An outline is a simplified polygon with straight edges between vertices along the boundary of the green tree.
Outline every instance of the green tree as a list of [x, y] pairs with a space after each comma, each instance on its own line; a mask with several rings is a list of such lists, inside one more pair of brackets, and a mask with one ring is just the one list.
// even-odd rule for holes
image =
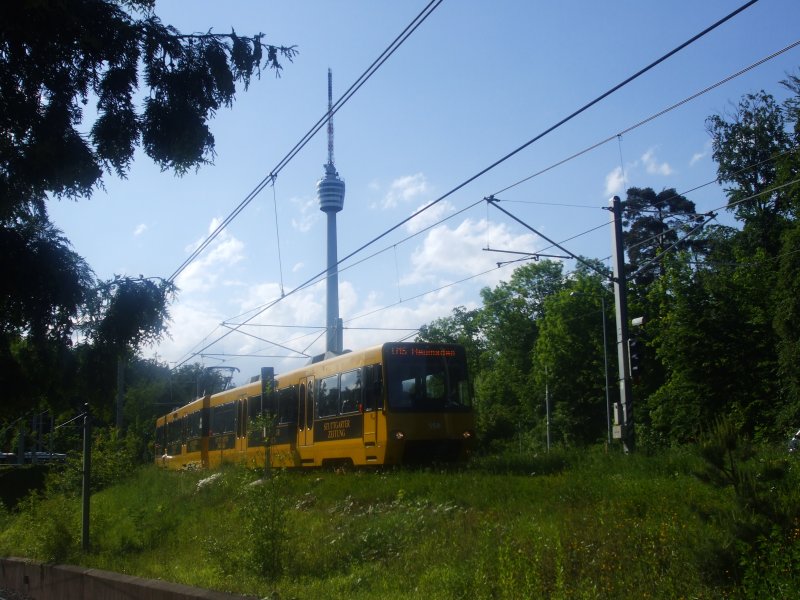
[[136, 350], [140, 345], [156, 342], [164, 335], [169, 317], [168, 304], [176, 289], [173, 283], [160, 278], [136, 278], [117, 276], [113, 280], [96, 287], [96, 294], [89, 304], [89, 320], [85, 327], [89, 336], [95, 343], [109, 347], [119, 355], [127, 355]]
[[797, 181], [800, 168], [797, 147], [800, 142], [800, 79], [793, 74], [781, 83], [791, 94], [781, 105], [771, 95], [764, 92], [744, 96], [733, 115], [726, 118], [716, 115], [709, 118], [707, 124], [714, 139], [714, 153], [720, 180], [732, 185], [726, 189], [730, 208], [743, 224], [742, 233], [737, 237], [734, 256], [743, 266], [733, 274], [735, 285], [747, 285], [738, 301], [745, 306], [749, 324], [757, 324], [759, 337], [750, 339], [751, 361], [742, 365], [746, 369], [755, 361], [765, 385], [757, 402], [754, 396], [753, 411], [763, 406], [765, 410], [758, 412], [770, 416], [772, 421], [761, 420], [762, 427], [791, 429], [800, 417], [800, 387], [796, 373], [797, 348], [800, 344], [800, 331], [795, 324], [800, 317], [800, 305], [797, 301], [797, 288], [798, 214], [800, 186]]
[[[604, 348], [603, 328], [606, 324], [606, 333], [613, 332], [613, 321], [601, 309], [611, 309], [603, 295], [608, 293], [597, 276], [584, 270], [574, 273], [565, 289], [548, 297], [543, 316], [540, 321], [539, 334], [532, 352], [533, 362], [528, 383], [539, 398], [544, 398], [545, 385], [550, 399], [551, 423], [551, 440], [568, 445], [593, 444], [608, 437], [608, 409], [606, 401], [606, 359], [608, 366], [610, 381], [616, 381], [615, 370], [616, 359], [612, 344]], [[544, 417], [544, 405], [540, 402], [536, 407], [540, 424]]]
[[642, 188], [632, 187], [627, 190], [627, 197], [623, 204], [624, 248], [628, 256], [630, 272], [635, 273], [634, 279], [637, 285], [645, 287], [663, 272], [661, 261], [662, 255], [669, 250], [683, 247], [698, 248], [697, 242], [685, 237], [688, 232], [702, 221], [702, 217], [697, 216], [694, 202], [677, 193], [674, 188], [666, 189], [657, 194], [652, 188]]
[[732, 185], [726, 189], [731, 207], [738, 219], [747, 220], [766, 212], [779, 212], [785, 209], [786, 202], [780, 191], [770, 191], [776, 181], [777, 165], [776, 159], [785, 154], [791, 145], [783, 113], [773, 96], [763, 91], [743, 96], [733, 113], [727, 118], [721, 115], [713, 115], [706, 120], [707, 129], [712, 138], [713, 158], [717, 162], [719, 180]]
[[791, 75], [781, 83], [792, 94], [784, 101], [783, 108], [786, 121], [789, 126], [793, 150], [778, 159], [777, 184], [782, 186], [789, 205], [790, 222], [782, 234], [775, 294], [774, 326], [779, 337], [778, 348], [779, 373], [784, 384], [786, 402], [779, 415], [776, 425], [778, 430], [785, 431], [797, 428], [800, 421], [800, 373], [796, 367], [800, 362], [800, 270], [800, 154], [797, 149], [800, 145], [800, 76]]
[[54, 227], [45, 214], [37, 211], [18, 211], [11, 227], [0, 227], [0, 261], [5, 266], [0, 284], [0, 385], [4, 391], [4, 401], [0, 410], [4, 414], [16, 414], [24, 405], [33, 406], [43, 399], [61, 397], [68, 370], [73, 363], [69, 355], [76, 320], [81, 313], [94, 280], [92, 271], [83, 259], [75, 253], [61, 231]]
[[481, 311], [481, 326], [486, 342], [486, 350], [481, 365], [481, 377], [475, 382], [479, 409], [479, 425], [483, 425], [487, 437], [507, 437], [519, 429], [529, 430], [536, 415], [535, 407], [540, 399], [529, 386], [529, 378], [532, 362], [532, 352], [539, 334], [539, 321], [542, 317], [546, 299], [565, 286], [562, 264], [554, 261], [539, 261], [516, 268], [508, 282], [502, 282], [493, 289], [485, 288], [481, 291], [484, 305]]
[[725, 416], [733, 420], [741, 431], [758, 436], [772, 436], [775, 412], [782, 403], [781, 386], [777, 378], [776, 336], [772, 324], [774, 275], [764, 269], [773, 263], [762, 249], [754, 255], [740, 245], [741, 233], [725, 230], [730, 237], [728, 246], [716, 239], [717, 248], [704, 265], [696, 269], [686, 260], [675, 259], [666, 276], [657, 282], [650, 296], [659, 301], [659, 321], [651, 330], [657, 355], [667, 374], [665, 384], [646, 400], [653, 429], [663, 441], [684, 442], [696, 439], [703, 427], [716, 418]]
[[[5, 221], [21, 206], [44, 201], [46, 193], [61, 197], [88, 197], [100, 181], [104, 170], [112, 169], [124, 177], [138, 144], [160, 167], [182, 173], [212, 159], [214, 140], [206, 123], [221, 106], [231, 106], [238, 82], [246, 88], [263, 66], [280, 72], [279, 58], [292, 59], [296, 49], [265, 44], [263, 33], [244, 37], [235, 34], [184, 34], [162, 23], [153, 12], [154, 0], [80, 0], [68, 3], [28, 1], [0, 3], [0, 155], [0, 220]], [[81, 134], [85, 105], [96, 99], [96, 116], [88, 137]], [[141, 112], [136, 105], [140, 79], [144, 79], [147, 94]]]
[[[0, 378], [8, 395], [3, 408], [21, 403], [32, 404], [45, 397], [54, 402], [68, 394], [65, 390], [53, 397], [48, 389], [68, 379], [63, 372], [77, 318], [90, 317], [92, 341], [130, 350], [163, 334], [171, 287], [141, 278], [120, 277], [99, 285], [84, 260], [72, 251], [66, 239], [48, 220], [45, 200], [87, 197], [101, 184], [105, 171], [125, 177], [137, 146], [159, 166], [181, 175], [214, 159], [214, 141], [208, 123], [218, 109], [232, 104], [238, 86], [246, 89], [263, 68], [280, 74], [282, 59], [292, 60], [297, 50], [265, 43], [263, 33], [248, 35], [206, 33], [185, 35], [165, 24], [153, 13], [154, 0], [77, 0], [65, 3], [25, 0], [0, 3], [0, 267], [4, 275], [0, 300]], [[103, 352], [90, 352], [73, 361], [80, 364], [87, 355], [96, 357]], [[87, 116], [86, 107], [92, 102], [94, 110]]]
[[784, 112], [771, 94], [761, 91], [743, 96], [733, 113], [727, 117], [715, 114], [707, 119], [707, 128], [712, 138], [713, 157], [716, 162], [719, 181], [730, 185], [725, 190], [728, 197], [728, 205], [736, 217], [744, 223], [744, 232], [751, 241], [752, 245], [764, 247], [770, 255], [776, 255], [784, 216], [790, 204], [787, 196], [788, 190], [776, 188], [779, 159], [787, 155], [792, 147]]

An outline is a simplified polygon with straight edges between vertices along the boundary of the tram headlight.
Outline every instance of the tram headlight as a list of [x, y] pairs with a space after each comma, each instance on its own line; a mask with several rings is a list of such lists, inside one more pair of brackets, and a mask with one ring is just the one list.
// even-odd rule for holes
[[406, 436], [404, 432], [399, 430], [394, 430], [391, 434], [393, 438], [399, 441], [400, 441], [404, 440]]

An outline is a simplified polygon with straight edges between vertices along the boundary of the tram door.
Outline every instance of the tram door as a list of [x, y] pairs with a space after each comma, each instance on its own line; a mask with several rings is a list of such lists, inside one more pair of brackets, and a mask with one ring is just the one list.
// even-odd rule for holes
[[248, 423], [247, 398], [241, 398], [237, 400], [236, 419], [236, 447], [237, 459], [242, 460], [246, 459], [248, 427]]
[[374, 447], [376, 443], [377, 417], [378, 400], [380, 395], [380, 365], [365, 365], [363, 381], [364, 379], [363, 402], [360, 409], [363, 414], [363, 439], [365, 448]]
[[299, 387], [298, 436], [298, 445], [302, 447], [313, 445], [313, 439], [314, 391], [314, 377], [309, 377], [302, 381]]

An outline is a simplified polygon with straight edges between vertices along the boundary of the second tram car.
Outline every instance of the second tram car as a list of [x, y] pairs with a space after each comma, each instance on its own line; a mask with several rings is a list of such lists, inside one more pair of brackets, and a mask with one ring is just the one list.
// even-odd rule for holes
[[249, 384], [198, 399], [159, 418], [156, 424], [156, 464], [169, 469], [214, 468], [225, 462], [242, 462], [261, 467], [268, 460], [275, 467], [321, 466], [330, 464], [385, 465], [437, 460], [458, 460], [466, 457], [474, 440], [474, 418], [464, 347], [453, 344], [408, 343], [394, 342], [321, 360], [278, 376], [268, 367]]

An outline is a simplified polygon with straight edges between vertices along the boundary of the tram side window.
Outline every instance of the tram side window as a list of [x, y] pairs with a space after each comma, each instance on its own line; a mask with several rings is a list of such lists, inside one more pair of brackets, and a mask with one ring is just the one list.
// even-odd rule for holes
[[297, 386], [292, 386], [278, 391], [278, 422], [282, 424], [293, 423], [297, 423]]
[[183, 435], [183, 418], [176, 419], [167, 424], [167, 443], [171, 445], [175, 445], [179, 446], [182, 442]]
[[263, 411], [262, 404], [262, 400], [260, 396], [252, 396], [247, 399], [248, 405], [248, 417], [250, 421], [254, 421], [261, 415]]
[[319, 392], [317, 400], [317, 416], [321, 418], [329, 416], [334, 416], [338, 414], [339, 406], [339, 375], [337, 375], [321, 379], [319, 386]]
[[352, 371], [346, 372], [341, 374], [340, 393], [340, 414], [345, 414], [358, 411], [361, 404], [361, 373], [360, 368]]
[[192, 439], [201, 437], [202, 433], [202, 417], [200, 412], [198, 411], [187, 416], [187, 439]]
[[211, 434], [218, 434], [235, 432], [235, 402], [211, 408]]

